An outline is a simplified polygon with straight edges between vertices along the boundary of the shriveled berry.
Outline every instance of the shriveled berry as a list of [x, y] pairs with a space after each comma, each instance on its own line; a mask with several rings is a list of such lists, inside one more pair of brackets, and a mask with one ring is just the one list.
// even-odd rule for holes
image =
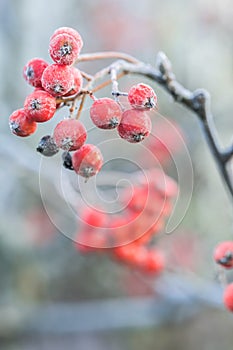
[[101, 152], [95, 145], [90, 144], [86, 144], [72, 154], [72, 161], [75, 172], [79, 175], [88, 179], [88, 178], [97, 174], [101, 168], [103, 163], [103, 158]]
[[223, 296], [223, 301], [225, 306], [229, 311], [233, 312], [233, 283], [230, 284], [225, 288]]
[[55, 155], [57, 152], [58, 154], [59, 149], [56, 144], [52, 136], [48, 135], [42, 137], [36, 149], [37, 151], [38, 152], [45, 156], [49, 157]]
[[83, 83], [83, 79], [81, 74], [79, 70], [75, 67], [71, 67], [71, 68], [73, 75], [74, 80], [73, 85], [71, 89], [65, 96], [69, 96], [73, 95], [77, 93], [81, 90]]
[[97, 100], [96, 100], [91, 107], [90, 112], [90, 116], [93, 122], [98, 128], [105, 129], [111, 129], [116, 128], [119, 124], [121, 120], [122, 115], [122, 111], [120, 107], [117, 102], [116, 103], [113, 99], [107, 98], [101, 98]]
[[121, 121], [118, 127], [118, 132], [121, 138], [122, 138], [131, 143], [137, 143], [143, 141], [145, 137], [149, 136], [151, 130], [151, 126], [152, 126], [150, 118], [147, 114], [146, 112], [134, 109], [130, 109], [123, 112]]
[[130, 104], [133, 108], [140, 109], [147, 109], [147, 110], [155, 107], [157, 103], [157, 97], [154, 91], [150, 86], [146, 84], [141, 83], [131, 87], [128, 94], [128, 100]]
[[214, 251], [214, 258], [215, 262], [219, 264], [228, 269], [231, 268], [233, 268], [233, 241], [225, 241], [220, 243], [219, 243], [216, 247]]
[[45, 69], [42, 76], [42, 85], [44, 89], [52, 95], [55, 96], [60, 96], [64, 95], [71, 90], [72, 87], [74, 83], [74, 79], [71, 68], [69, 66], [65, 65], [52, 64]]
[[18, 136], [25, 137], [30, 135], [35, 132], [37, 127], [37, 123], [33, 121], [28, 120], [26, 113], [24, 109], [19, 109], [15, 111], [14, 111], [9, 118], [9, 125], [12, 132], [13, 133]]
[[40, 58], [33, 58], [24, 66], [23, 71], [23, 75], [26, 81], [31, 85], [35, 87], [42, 87], [41, 79], [43, 72], [47, 67], [49, 64], [44, 60]]
[[33, 121], [40, 122], [45, 122], [49, 120], [54, 116], [56, 109], [56, 99], [52, 95], [45, 91], [41, 90], [38, 89], [26, 97], [24, 104], [24, 108], [27, 114], [28, 118], [29, 119]]
[[66, 169], [73, 170], [74, 170], [72, 163], [72, 157], [70, 153], [66, 151], [62, 154], [63, 165]]
[[51, 57], [55, 63], [65, 65], [70, 65], [74, 63], [77, 58], [80, 51], [80, 48], [78, 43], [73, 36], [72, 36], [68, 34], [59, 34], [55, 36], [50, 40], [49, 47], [49, 52]]
[[78, 149], [83, 145], [86, 140], [87, 136], [87, 134], [86, 130], [84, 126], [80, 121], [73, 119], [66, 119], [64, 120], [63, 120], [57, 124], [54, 130], [53, 136], [56, 143], [58, 147], [63, 149], [67, 151], [73, 151]]
[[79, 52], [82, 49], [83, 45], [83, 41], [80, 35], [75, 29], [68, 27], [61, 27], [57, 29], [56, 29], [52, 36], [51, 35], [50, 41], [53, 40], [54, 37], [60, 34], [67, 34], [73, 37], [76, 41], [79, 47]]

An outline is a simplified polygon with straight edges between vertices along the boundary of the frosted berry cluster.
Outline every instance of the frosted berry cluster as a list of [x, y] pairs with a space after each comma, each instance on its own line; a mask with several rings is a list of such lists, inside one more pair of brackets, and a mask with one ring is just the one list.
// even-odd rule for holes
[[65, 106], [69, 107], [73, 104], [74, 108], [69, 108], [69, 114], [64, 115], [64, 119], [57, 123], [52, 133], [44, 136], [39, 142], [37, 149], [43, 156], [50, 157], [62, 150], [63, 165], [86, 179], [98, 173], [103, 163], [103, 156], [97, 146], [90, 144], [86, 144], [87, 134], [86, 128], [79, 119], [81, 113], [74, 115], [73, 111], [82, 94], [89, 94], [93, 102], [90, 111], [90, 118], [96, 127], [102, 129], [117, 129], [119, 136], [130, 143], [137, 143], [143, 141], [151, 132], [151, 121], [147, 111], [157, 106], [157, 98], [153, 89], [149, 86], [142, 83], [132, 86], [128, 93], [123, 94], [128, 97], [129, 109], [124, 109], [120, 103], [117, 96], [114, 98], [104, 97], [97, 99], [92, 92], [83, 88], [83, 73], [75, 66], [83, 46], [83, 41], [79, 33], [71, 28], [63, 27], [56, 30], [51, 37], [49, 43], [49, 54], [54, 63], [50, 64], [41, 58], [33, 58], [23, 67], [23, 76], [30, 85], [34, 87], [34, 91], [26, 97], [23, 108], [14, 111], [9, 118], [10, 129], [15, 135], [23, 137], [29, 136], [36, 131], [38, 123], [44, 123], [53, 118], [57, 110]]

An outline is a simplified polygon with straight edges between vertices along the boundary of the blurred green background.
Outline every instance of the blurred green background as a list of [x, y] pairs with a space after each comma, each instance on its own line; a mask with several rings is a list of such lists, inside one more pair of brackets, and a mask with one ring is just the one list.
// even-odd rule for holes
[[[21, 107], [26, 96], [31, 90], [22, 78], [22, 69], [25, 63], [33, 57], [42, 57], [49, 61], [48, 48], [49, 38], [55, 29], [62, 26], [69, 26], [79, 30], [84, 40], [83, 53], [106, 50], [117, 50], [131, 54], [143, 61], [154, 64], [157, 52], [164, 51], [170, 59], [177, 78], [183, 85], [192, 90], [203, 86], [211, 93], [213, 114], [223, 143], [228, 145], [232, 137], [233, 122], [232, 113], [233, 81], [233, 9], [231, 0], [192, 0], [188, 1], [148, 0], [139, 1], [127, 0], [75, 0], [59, 1], [0, 0], [0, 39], [1, 43], [0, 64], [0, 106], [2, 114], [0, 132], [1, 179], [0, 194], [0, 349], [86, 349], [174, 349], [230, 349], [233, 341], [233, 317], [221, 308], [221, 289], [215, 281], [215, 269], [212, 259], [212, 249], [219, 240], [232, 238], [232, 207], [205, 142], [195, 116], [173, 102], [156, 84], [152, 84], [158, 94], [160, 114], [180, 127], [191, 157], [194, 174], [194, 185], [191, 202], [181, 223], [171, 235], [160, 234], [159, 242], [169, 254], [179, 257], [173, 267], [174, 271], [165, 273], [160, 282], [140, 275], [103, 255], [80, 256], [74, 248], [70, 239], [75, 229], [74, 220], [65, 212], [64, 203], [60, 203], [56, 188], [60, 178], [59, 159], [42, 161], [35, 149], [40, 137], [49, 132], [62, 115], [63, 111], [52, 121], [40, 126], [36, 134], [27, 139], [19, 139], [10, 134], [7, 117], [16, 109]], [[178, 155], [184, 197], [189, 194], [191, 188], [186, 188], [186, 162], [182, 163], [184, 153], [181, 148]], [[92, 73], [105, 63], [82, 64], [81, 68]], [[128, 77], [122, 81], [122, 87], [141, 81], [141, 77]], [[165, 173], [176, 178], [177, 172], [174, 165], [164, 165]], [[135, 151], [130, 147], [123, 150], [135, 160]], [[91, 102], [87, 101], [84, 113], [85, 119]], [[115, 157], [118, 150], [109, 150], [109, 156]], [[90, 140], [98, 140], [99, 136], [93, 135]], [[61, 180], [66, 183], [68, 174]], [[110, 89], [104, 91], [110, 95]]]

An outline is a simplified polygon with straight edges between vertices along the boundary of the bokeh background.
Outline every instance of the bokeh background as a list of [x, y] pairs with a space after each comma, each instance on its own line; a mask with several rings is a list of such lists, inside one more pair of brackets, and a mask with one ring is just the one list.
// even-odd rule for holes
[[[65, 188], [70, 175], [62, 176], [59, 159], [42, 161], [35, 149], [39, 139], [51, 130], [62, 115], [62, 110], [55, 120], [40, 126], [36, 134], [27, 139], [19, 139], [10, 134], [7, 117], [20, 106], [31, 89], [22, 78], [22, 66], [33, 57], [42, 57], [49, 61], [48, 48], [49, 38], [55, 29], [61, 26], [69, 26], [79, 30], [84, 40], [83, 53], [106, 50], [116, 50], [126, 52], [154, 65], [157, 52], [163, 50], [172, 62], [177, 79], [190, 90], [203, 87], [211, 92], [214, 117], [223, 143], [228, 145], [232, 137], [233, 122], [232, 115], [233, 80], [233, 9], [231, 0], [192, 0], [188, 1], [148, 0], [139, 1], [127, 0], [75, 0], [59, 1], [0, 0], [0, 39], [1, 43], [0, 62], [0, 106], [2, 117], [0, 121], [0, 154], [1, 158], [0, 177], [0, 344], [1, 349], [44, 349], [109, 349], [209, 349], [230, 349], [233, 342], [233, 317], [221, 307], [221, 288], [216, 279], [216, 273], [212, 258], [212, 249], [219, 240], [232, 238], [232, 207], [202, 134], [195, 116], [175, 103], [157, 86], [153, 84], [159, 99], [159, 113], [157, 117], [161, 122], [161, 115], [178, 127], [191, 157], [194, 176], [192, 198], [181, 223], [170, 235], [161, 234], [158, 241], [168, 254], [175, 257], [173, 271], [165, 272], [161, 279], [143, 276], [103, 255], [81, 255], [75, 249], [69, 234], [75, 231], [75, 221], [65, 211], [63, 202], [58, 195], [58, 182], [62, 178], [61, 188]], [[186, 202], [190, 193], [189, 181], [192, 174], [186, 171], [186, 150], [179, 148], [174, 152], [179, 165], [180, 183]], [[132, 146], [110, 149], [108, 155], [114, 159], [123, 149], [131, 160], [137, 161], [137, 153]], [[167, 174], [177, 179], [177, 170], [174, 164], [160, 164]], [[81, 68], [93, 74], [104, 62], [82, 64]], [[122, 88], [142, 79], [138, 77], [128, 77], [122, 81]], [[87, 119], [91, 101], [87, 101], [83, 117]], [[100, 136], [94, 132], [89, 138], [98, 143]], [[124, 163], [119, 163], [119, 171], [125, 172]], [[168, 141], [173, 138], [164, 131], [164, 136]], [[103, 92], [110, 95], [110, 89]], [[156, 130], [156, 116], [153, 124]], [[75, 196], [75, 187], [71, 195]]]

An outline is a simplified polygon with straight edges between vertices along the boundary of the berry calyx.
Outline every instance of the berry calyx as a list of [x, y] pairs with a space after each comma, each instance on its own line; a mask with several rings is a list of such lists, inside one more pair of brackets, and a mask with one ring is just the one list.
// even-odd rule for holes
[[233, 312], [233, 283], [230, 284], [225, 288], [223, 296], [223, 301], [225, 306], [229, 311]]
[[56, 29], [52, 36], [51, 36], [50, 40], [51, 42], [54, 38], [56, 36], [60, 34], [67, 34], [73, 37], [76, 41], [79, 47], [79, 50], [80, 52], [83, 46], [83, 41], [81, 36], [75, 29], [68, 27], [61, 27], [57, 29]]
[[48, 135], [42, 137], [36, 149], [37, 151], [38, 152], [45, 156], [50, 157], [58, 153], [59, 149], [56, 144], [52, 136]]
[[233, 268], [233, 241], [225, 241], [220, 243], [216, 246], [216, 247], [214, 251], [214, 258], [215, 262], [228, 269]]
[[23, 71], [23, 75], [25, 80], [31, 85], [35, 87], [42, 87], [41, 79], [43, 72], [48, 66], [49, 64], [44, 60], [40, 58], [33, 58], [24, 66]]
[[77, 58], [80, 51], [80, 49], [79, 45], [72, 35], [62, 33], [64, 34], [59, 34], [53, 37], [50, 41], [49, 48], [49, 52], [51, 57], [55, 63], [63, 65], [70, 65], [74, 63]]
[[18, 109], [13, 112], [9, 118], [9, 125], [12, 133], [18, 136], [23, 137], [29, 136], [35, 132], [37, 128], [37, 126], [36, 122], [28, 120], [26, 113], [24, 109]]
[[131, 143], [137, 143], [142, 141], [148, 136], [149, 136], [151, 129], [152, 126], [150, 117], [148, 116], [146, 112], [134, 109], [130, 109], [123, 112], [121, 121], [118, 127], [118, 132], [120, 137]]
[[97, 100], [96, 100], [91, 107], [90, 112], [90, 116], [93, 122], [98, 128], [105, 129], [112, 129], [116, 128], [119, 124], [121, 120], [122, 115], [122, 111], [118, 103], [112, 99], [108, 98], [101, 98]]
[[148, 110], [153, 108], [156, 107], [157, 101], [157, 97], [154, 91], [150, 86], [146, 84], [141, 83], [131, 87], [128, 93], [128, 100], [131, 106], [136, 109], [144, 109]]
[[76, 173], [81, 176], [86, 178], [87, 179], [97, 174], [101, 168], [103, 164], [103, 158], [100, 150], [95, 145], [89, 144], [85, 144], [79, 149], [75, 152], [73, 153], [72, 160], [73, 166]]
[[28, 118], [29, 119], [33, 121], [40, 122], [45, 122], [49, 120], [54, 116], [56, 109], [56, 101], [55, 97], [51, 96], [48, 92], [41, 90], [38, 89], [26, 97], [24, 104], [24, 108], [27, 114]]
[[55, 97], [64, 95], [70, 91], [73, 85], [74, 81], [74, 79], [72, 71], [70, 67], [66, 65], [52, 64], [45, 69], [42, 75], [42, 85], [45, 90]]
[[67, 119], [63, 120], [57, 124], [54, 130], [53, 137], [58, 147], [64, 150], [69, 151], [73, 151], [78, 149], [83, 145], [86, 140], [87, 136], [87, 134], [86, 130], [84, 126], [80, 121], [73, 119]]

